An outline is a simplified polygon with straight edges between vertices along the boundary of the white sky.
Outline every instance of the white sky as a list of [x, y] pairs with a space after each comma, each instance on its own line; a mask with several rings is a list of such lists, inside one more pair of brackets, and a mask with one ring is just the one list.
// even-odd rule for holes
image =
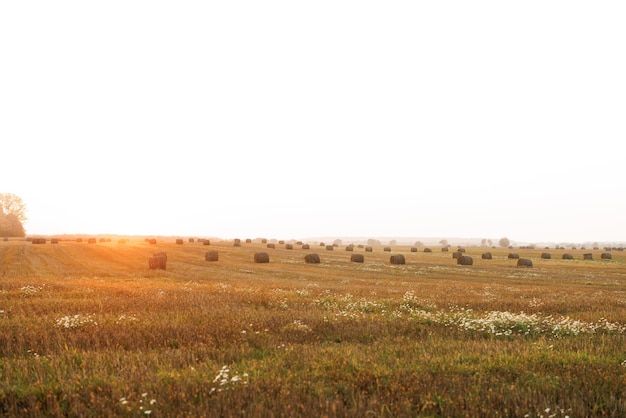
[[20, 195], [28, 207], [28, 234], [91, 233], [149, 234], [292, 239], [321, 236], [507, 237], [519, 242], [626, 240], [626, 187], [624, 167], [626, 128], [626, 3], [622, 1], [263, 1], [104, 1], [0, 1], [0, 191]]

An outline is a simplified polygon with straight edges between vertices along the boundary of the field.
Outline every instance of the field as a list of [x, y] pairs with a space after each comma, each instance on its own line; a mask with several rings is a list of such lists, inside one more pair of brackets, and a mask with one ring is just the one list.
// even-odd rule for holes
[[[550, 250], [553, 259], [540, 259], [543, 249], [514, 249], [534, 262], [533, 268], [517, 268], [514, 260], [507, 259], [508, 249], [491, 249], [493, 260], [481, 260], [482, 248], [465, 248], [475, 261], [473, 266], [458, 266], [450, 253], [433, 246], [433, 253], [411, 252], [409, 247], [394, 247], [390, 253], [376, 246], [371, 253], [355, 246], [352, 253], [342, 246], [329, 250], [312, 242], [309, 250], [277, 244], [273, 250], [260, 243], [212, 242], [210, 246], [199, 243], [148, 242], [132, 238], [128, 242], [33, 244], [17, 239], [0, 244], [0, 416], [214, 416], [311, 417], [360, 416], [545, 417], [626, 416], [626, 254], [613, 250], [611, 260], [600, 260], [601, 250]], [[167, 270], [148, 270], [148, 257], [159, 251], [167, 252]], [[270, 263], [253, 263], [255, 251], [268, 251]], [[316, 252], [321, 258], [321, 264], [304, 264], [304, 254]], [[205, 262], [205, 253], [211, 249], [219, 252], [219, 262]], [[405, 265], [391, 265], [391, 254], [404, 254]], [[364, 254], [365, 263], [351, 263], [351, 254]], [[563, 252], [574, 254], [574, 260], [561, 260]], [[585, 252], [593, 252], [593, 260], [582, 260]]]

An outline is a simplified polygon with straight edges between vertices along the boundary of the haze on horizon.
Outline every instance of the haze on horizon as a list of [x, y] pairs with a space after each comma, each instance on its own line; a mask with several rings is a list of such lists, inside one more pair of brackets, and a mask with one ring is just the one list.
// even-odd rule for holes
[[28, 208], [27, 234], [103, 234], [292, 238], [327, 236], [390, 237], [470, 237], [535, 242], [626, 241], [626, 187], [622, 152], [626, 133], [626, 57], [622, 52], [626, 35], [626, 5], [618, 0], [599, 3], [576, 1], [506, 3], [493, 1], [431, 3], [326, 1], [304, 4], [282, 1], [232, 3], [117, 1], [95, 4], [76, 1], [0, 3], [0, 150], [0, 191], [21, 196]]

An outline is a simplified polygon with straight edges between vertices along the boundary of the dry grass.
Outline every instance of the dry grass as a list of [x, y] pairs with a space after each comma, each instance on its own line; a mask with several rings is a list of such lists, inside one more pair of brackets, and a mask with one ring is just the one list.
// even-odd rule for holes
[[[614, 251], [612, 260], [600, 260], [599, 250], [592, 260], [582, 260], [582, 251], [572, 251], [576, 260], [562, 260], [557, 250], [549, 261], [541, 259], [541, 250], [519, 250], [520, 257], [532, 259], [535, 268], [519, 270], [507, 256], [509, 250], [491, 250], [494, 260], [481, 260], [482, 248], [467, 248], [466, 254], [474, 257], [474, 266], [459, 266], [449, 253], [412, 253], [409, 247], [394, 247], [394, 252], [405, 255], [406, 265], [390, 265], [388, 252], [377, 246], [372, 253], [354, 248], [365, 255], [365, 263], [351, 263], [349, 251], [322, 251], [320, 264], [305, 264], [303, 255], [313, 250], [267, 249], [265, 245], [248, 243], [236, 248], [229, 242], [210, 244], [220, 255], [219, 262], [205, 262], [206, 246], [196, 243], [159, 242], [155, 245], [130, 240], [126, 244], [65, 242], [33, 246], [20, 241], [0, 242], [0, 416], [349, 416], [625, 416], [626, 256]], [[167, 271], [149, 271], [147, 258], [156, 251], [168, 252]], [[270, 264], [254, 264], [256, 251], [268, 251]]]

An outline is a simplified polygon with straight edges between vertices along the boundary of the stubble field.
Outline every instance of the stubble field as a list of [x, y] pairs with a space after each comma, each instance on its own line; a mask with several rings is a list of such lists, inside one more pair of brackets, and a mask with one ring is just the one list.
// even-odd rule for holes
[[[543, 249], [513, 250], [534, 263], [534, 268], [517, 268], [507, 249], [465, 248], [475, 265], [458, 266], [450, 253], [433, 246], [433, 253], [411, 252], [409, 247], [393, 247], [390, 253], [376, 246], [371, 253], [355, 246], [352, 252], [339, 245], [331, 251], [312, 242], [309, 250], [277, 244], [273, 250], [260, 243], [212, 242], [210, 246], [185, 241], [183, 245], [162, 241], [152, 244], [132, 238], [128, 242], [33, 244], [19, 239], [0, 243], [0, 416], [261, 416], [266, 417], [321, 416], [396, 416], [541, 417], [626, 416], [626, 255], [613, 250], [611, 260], [600, 260], [601, 250], [549, 250], [553, 259], [540, 259]], [[167, 270], [148, 270], [148, 257], [159, 251], [167, 252]], [[254, 264], [254, 253], [265, 251], [271, 257], [268, 264]], [[304, 254], [319, 253], [321, 264], [304, 264]], [[392, 265], [388, 260], [392, 254], [404, 254], [406, 265]], [[219, 262], [204, 261], [208, 250], [219, 252]], [[364, 254], [365, 263], [350, 262], [351, 254]], [[480, 254], [491, 250], [494, 259], [482, 261]], [[574, 260], [561, 260], [563, 252], [574, 254]], [[594, 260], [583, 260], [583, 253], [591, 252]]]

